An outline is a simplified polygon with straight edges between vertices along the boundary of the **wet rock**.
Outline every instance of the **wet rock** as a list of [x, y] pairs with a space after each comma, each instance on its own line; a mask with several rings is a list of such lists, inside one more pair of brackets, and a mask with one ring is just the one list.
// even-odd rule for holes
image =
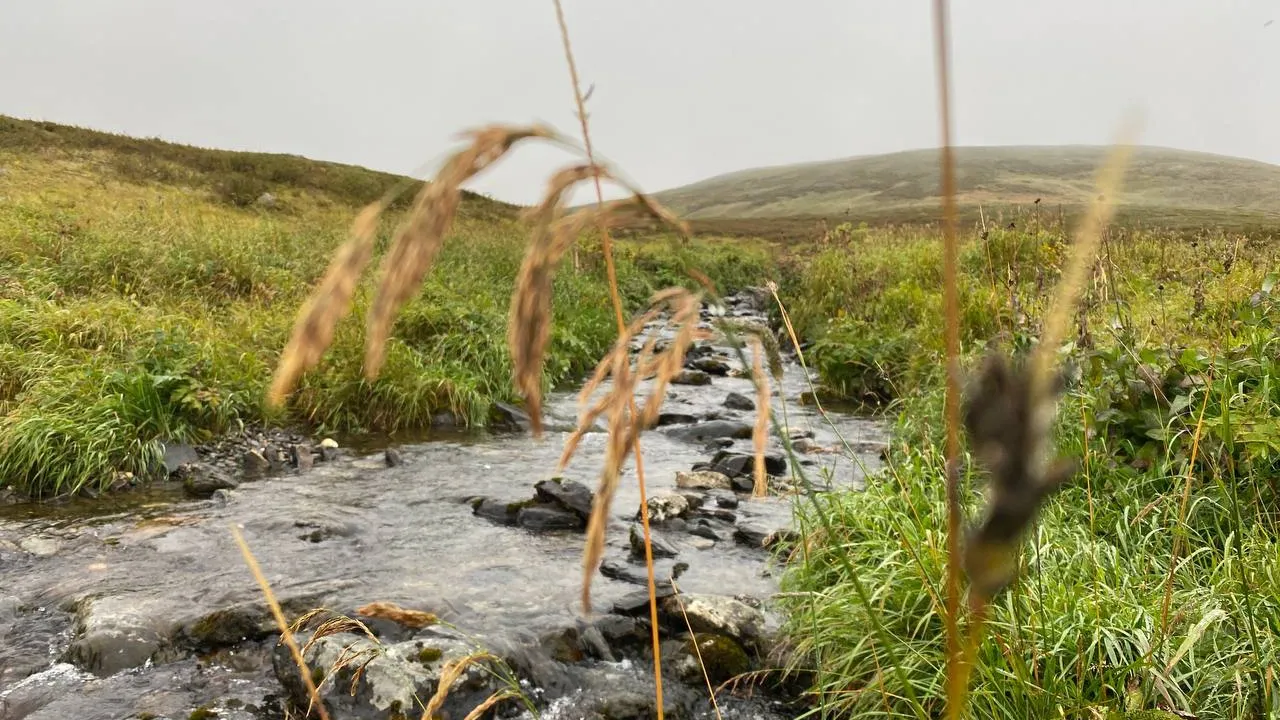
[[[597, 631], [612, 648], [624, 648], [642, 642], [645, 637], [642, 629], [633, 617], [611, 613], [601, 616], [592, 623], [592, 628]], [[648, 601], [646, 589], [644, 604], [647, 608]], [[655, 587], [656, 592], [660, 594], [664, 590]], [[666, 589], [670, 592], [675, 592], [670, 588]]]
[[758, 648], [764, 637], [765, 619], [760, 611], [732, 597], [701, 594], [683, 594], [678, 597], [664, 599], [661, 608], [668, 622], [674, 627], [684, 627], [687, 621], [688, 628], [697, 634], [705, 633], [727, 637], [746, 648]]
[[708, 357], [714, 354], [714, 349], [711, 345], [701, 342], [692, 345], [688, 348], [685, 354], [686, 360]]
[[530, 429], [532, 422], [530, 415], [522, 408], [506, 402], [495, 402], [491, 413], [495, 426], [503, 428], [525, 430]]
[[751, 661], [745, 650], [733, 639], [724, 635], [700, 634], [696, 636], [697, 648], [694, 647], [694, 638], [687, 639], [677, 654], [673, 657], [672, 662], [676, 675], [682, 680], [691, 684], [704, 682], [704, 675], [714, 685], [718, 685], [751, 670]]
[[183, 490], [192, 497], [205, 498], [212, 496], [216, 491], [235, 489], [240, 483], [217, 469], [204, 466], [195, 466], [190, 469], [189, 473], [183, 482]]
[[93, 676], [66, 662], [57, 662], [47, 669], [24, 678], [6, 688], [0, 689], [0, 718], [25, 718], [66, 695], [70, 694], [91, 680]]
[[502, 501], [491, 498], [478, 498], [472, 501], [473, 514], [504, 525], [516, 525], [519, 511], [529, 504], [528, 502], [510, 502]]
[[809, 438], [801, 438], [793, 441], [792, 447], [795, 451], [808, 454], [824, 454], [834, 452], [831, 448], [824, 446]]
[[337, 516], [330, 516], [318, 514], [310, 518], [294, 520], [293, 527], [304, 530], [299, 539], [315, 543], [335, 538], [350, 537], [356, 534], [357, 526]]
[[165, 442], [163, 446], [163, 456], [162, 460], [166, 474], [171, 475], [184, 465], [200, 463], [200, 459], [194, 448], [189, 445], [181, 443], [171, 443]]
[[675, 479], [677, 488], [706, 490], [717, 489], [729, 489], [731, 485], [730, 478], [724, 474], [712, 471], [678, 471]]
[[755, 482], [754, 477], [747, 475], [737, 475], [732, 480], [732, 488], [736, 491], [742, 493], [750, 493], [754, 491], [755, 487]]
[[314, 465], [314, 456], [312, 450], [305, 445], [295, 444], [292, 449], [292, 459], [294, 467], [300, 471], [305, 472], [311, 470]]
[[[647, 500], [648, 514], [651, 523], [660, 524], [672, 519], [684, 517], [690, 510], [688, 499], [683, 495], [669, 492], [650, 496]], [[639, 511], [635, 517], [639, 518]]]
[[723, 377], [728, 375], [731, 369], [729, 364], [723, 360], [713, 357], [700, 357], [686, 361], [686, 367], [696, 371], [700, 371], [709, 375]]
[[655, 424], [656, 427], [662, 427], [672, 425], [683, 425], [692, 424], [698, 421], [698, 417], [691, 414], [668, 412], [670, 413], [660, 413]]
[[702, 551], [710, 550], [716, 546], [716, 541], [707, 538], [699, 537], [695, 537], [690, 542], [690, 546], [697, 550]]
[[155, 606], [158, 601], [134, 596], [107, 596], [83, 601], [78, 610], [76, 639], [68, 650], [68, 659], [85, 669], [101, 676], [111, 675], [122, 670], [139, 667], [156, 657], [167, 644], [175, 629], [174, 623], [157, 620], [166, 609]]
[[692, 527], [689, 532], [693, 535], [703, 538], [709, 539], [713, 541], [718, 541], [722, 539], [719, 533], [705, 520], [701, 520], [698, 524]]
[[[649, 597], [647, 589], [641, 589], [623, 596], [614, 602], [612, 608], [615, 614], [631, 617], [637, 617], [647, 615], [649, 611]], [[655, 587], [655, 596], [659, 600], [661, 609], [661, 600], [675, 595], [675, 591], [671, 584], [663, 586], [659, 585]]]
[[698, 370], [685, 369], [673, 376], [670, 383], [674, 385], [703, 386], [711, 384], [711, 377], [708, 373]]
[[565, 530], [580, 530], [585, 528], [585, 523], [581, 516], [574, 512], [555, 505], [544, 504], [528, 505], [520, 509], [516, 517], [516, 524], [523, 528], [536, 532], [541, 532]]
[[718, 493], [710, 495], [714, 500], [717, 507], [730, 510], [737, 509], [740, 504], [740, 500], [736, 495], [729, 493]]
[[[623, 563], [615, 560], [605, 560], [601, 565], [599, 571], [603, 576], [626, 583], [647, 586], [648, 580], [647, 570], [643, 565]], [[670, 577], [678, 578], [688, 569], [689, 565], [683, 561], [668, 565], [655, 565], [655, 585], [670, 584]]]
[[387, 467], [396, 467], [402, 465], [404, 461], [401, 453], [396, 448], [386, 448], [383, 454], [384, 462]]
[[[680, 553], [676, 547], [656, 533], [650, 532], [650, 546], [654, 558], [670, 558], [675, 557]], [[638, 559], [645, 558], [645, 552], [642, 528], [634, 524], [629, 531], [629, 541], [632, 557]]]
[[736, 392], [730, 392], [722, 404], [727, 408], [742, 411], [753, 411], [757, 408], [754, 400], [747, 396]]
[[718, 507], [716, 508], [705, 508], [700, 513], [711, 518], [732, 524], [736, 522], [737, 518], [736, 514], [732, 511], [728, 509]]
[[242, 456], [241, 463], [242, 469], [245, 474], [251, 476], [258, 476], [264, 474], [269, 471], [271, 467], [271, 463], [262, 450], [254, 449], [245, 451]]
[[594, 502], [594, 494], [586, 485], [573, 480], [567, 480], [560, 478], [540, 481], [534, 485], [537, 498], [544, 502], [555, 504], [576, 514], [584, 521], [590, 517]]
[[[742, 476], [750, 476], [754, 474], [754, 455], [725, 450], [717, 453], [709, 463], [699, 463], [694, 466], [693, 470], [712, 470], [734, 478]], [[785, 475], [787, 466], [785, 457], [776, 453], [766, 453], [764, 457], [766, 474], [778, 476]]]
[[6, 487], [1, 489], [0, 490], [0, 507], [7, 505], [17, 504], [25, 499], [12, 487]]
[[[431, 698], [438, 687], [443, 667], [471, 653], [471, 648], [459, 639], [427, 631], [413, 640], [378, 647], [364, 635], [341, 633], [324, 637], [311, 644], [305, 658], [318, 677], [333, 672], [319, 685], [323, 700], [333, 717], [357, 720], [382, 720], [399, 715], [416, 717], [419, 699]], [[482, 667], [474, 665], [466, 669], [451, 688], [447, 701], [440, 711], [440, 717], [463, 717], [495, 689], [491, 674]], [[275, 673], [294, 705], [305, 708], [309, 700], [306, 689], [287, 647], [281, 644], [274, 650], [272, 662]], [[303, 635], [298, 642], [303, 645], [309, 639]]]
[[273, 618], [266, 606], [258, 603], [245, 603], [213, 611], [203, 616], [182, 630], [183, 639], [197, 650], [204, 651], [233, 646], [245, 641], [260, 639], [272, 634], [275, 629]]
[[779, 542], [790, 542], [796, 539], [795, 532], [787, 528], [770, 527], [755, 521], [744, 521], [735, 528], [734, 538], [738, 543], [754, 548], [770, 548]]
[[449, 429], [456, 428], [462, 425], [457, 415], [451, 411], [443, 411], [432, 416], [431, 421], [431, 427], [445, 429]]
[[56, 538], [45, 536], [30, 536], [21, 539], [18, 543], [18, 548], [25, 552], [38, 557], [47, 557], [55, 555], [61, 547], [60, 541]]
[[675, 439], [693, 443], [704, 442], [715, 439], [725, 438], [742, 439], [752, 438], [753, 426], [744, 422], [729, 420], [712, 420], [706, 422], [686, 427], [676, 427], [663, 431], [669, 436]]

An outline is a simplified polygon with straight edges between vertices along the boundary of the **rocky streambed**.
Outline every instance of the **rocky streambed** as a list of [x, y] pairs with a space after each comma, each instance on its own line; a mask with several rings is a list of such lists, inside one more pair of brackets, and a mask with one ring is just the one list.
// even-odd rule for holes
[[[508, 430], [441, 432], [395, 444], [317, 443], [285, 433], [250, 435], [208, 448], [173, 447], [166, 460], [176, 481], [90, 500], [0, 506], [0, 720], [87, 720], [304, 717], [306, 690], [230, 530], [241, 531], [289, 617], [324, 608], [298, 635], [333, 718], [418, 718], [450, 662], [482, 650], [501, 660], [462, 671], [439, 715], [458, 720], [496, 690], [519, 694], [493, 707], [499, 717], [650, 718], [654, 708], [645, 570], [639, 555], [638, 492], [633, 463], [628, 464], [614, 507], [605, 561], [593, 586], [593, 616], [579, 610], [583, 530], [608, 438], [603, 429], [586, 434], [571, 466], [558, 478], [556, 461], [579, 412], [575, 392], [548, 397], [548, 433], [538, 441], [522, 429], [519, 409], [502, 408]], [[776, 437], [769, 448], [770, 497], [750, 497], [754, 387], [722, 338], [691, 351], [685, 374], [670, 390], [659, 425], [642, 436], [660, 598], [667, 717], [715, 717], [698, 658], [714, 685], [748, 670], [769, 667], [778, 618], [770, 608], [776, 586], [770, 548], [792, 538], [793, 470]], [[782, 410], [808, 477], [825, 485], [856, 485], [878, 463], [886, 432], [878, 422], [838, 412], [825, 421], [799, 400], [810, 388], [800, 367], [788, 360], [771, 404]], [[795, 715], [784, 693], [720, 690], [719, 711], [726, 718], [783, 718]], [[759, 293], [729, 298], [725, 313], [763, 323]]]

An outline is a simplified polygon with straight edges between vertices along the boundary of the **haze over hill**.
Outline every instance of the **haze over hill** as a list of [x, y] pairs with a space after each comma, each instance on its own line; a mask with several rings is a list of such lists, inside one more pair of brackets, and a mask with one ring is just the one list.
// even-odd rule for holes
[[[658, 198], [689, 219], [706, 220], [816, 217], [880, 220], [912, 220], [936, 215], [940, 202], [939, 152], [934, 148], [819, 162], [743, 170], [657, 193]], [[1124, 183], [1123, 205], [1127, 213], [1155, 219], [1185, 219], [1280, 220], [1280, 166], [1234, 157], [1156, 147], [1140, 147], [1135, 153]], [[1093, 192], [1095, 173], [1108, 149], [1102, 146], [992, 146], [957, 148], [957, 191], [961, 209], [994, 208], [1033, 203], [1038, 198], [1049, 207], [1083, 205]]]

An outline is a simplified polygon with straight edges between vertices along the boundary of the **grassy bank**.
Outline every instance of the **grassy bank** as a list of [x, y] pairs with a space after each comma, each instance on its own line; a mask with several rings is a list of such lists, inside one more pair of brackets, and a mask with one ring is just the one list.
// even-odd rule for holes
[[[1059, 414], [1058, 451], [1081, 459], [1081, 471], [1049, 503], [1023, 549], [1021, 579], [989, 608], [988, 631], [977, 651], [968, 718], [1096, 718], [1127, 710], [1175, 709], [1203, 718], [1262, 718], [1280, 712], [1280, 496], [1280, 301], [1274, 245], [1267, 239], [1205, 233], [1192, 237], [1118, 231], [1109, 236], [1066, 355], [1073, 372]], [[810, 356], [831, 392], [874, 402], [897, 419], [886, 471], [863, 492], [829, 494], [802, 512], [805, 540], [784, 579], [795, 669], [807, 671], [820, 713], [832, 717], [939, 717], [943, 707], [946, 654], [943, 617], [946, 518], [943, 458], [940, 242], [935, 236], [857, 232], [815, 257], [786, 300], [802, 333], [815, 341]], [[1024, 350], [1033, 342], [1064, 256], [1064, 235], [1057, 226], [971, 235], [962, 247], [961, 314], [966, 367], [972, 368], [988, 337], [1006, 346]], [[986, 480], [970, 468], [961, 473], [967, 516], [977, 520]]]
[[[111, 485], [127, 475], [143, 477], [156, 467], [160, 440], [201, 441], [243, 423], [302, 424], [325, 432], [391, 431], [424, 426], [446, 411], [467, 423], [483, 424], [494, 401], [514, 398], [505, 332], [509, 299], [528, 233], [515, 208], [478, 196], [467, 196], [452, 234], [418, 298], [400, 315], [380, 380], [366, 384], [360, 371], [368, 281], [320, 367], [306, 377], [284, 413], [272, 414], [263, 405], [264, 394], [299, 307], [341, 243], [358, 208], [403, 180], [381, 173], [287, 156], [210, 151], [47, 124], [0, 119], [0, 476], [21, 491], [43, 496]], [[766, 278], [767, 253], [753, 247], [654, 236], [629, 239], [620, 250], [619, 272], [626, 301], [636, 306], [654, 289], [675, 281], [690, 282], [683, 269], [701, 267], [727, 290]], [[554, 336], [545, 379], [550, 386], [574, 379], [594, 364], [613, 342], [615, 330], [602, 271], [586, 256], [581, 274], [568, 269], [556, 278]], [[385, 219], [379, 241], [384, 248], [400, 214], [392, 212]]]

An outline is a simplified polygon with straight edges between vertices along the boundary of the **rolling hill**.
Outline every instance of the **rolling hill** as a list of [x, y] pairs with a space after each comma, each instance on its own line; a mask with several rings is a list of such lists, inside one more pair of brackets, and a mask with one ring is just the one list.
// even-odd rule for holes
[[[689, 219], [707, 224], [730, 224], [754, 219], [761, 228], [781, 219], [820, 218], [875, 222], [906, 222], [932, 220], [938, 215], [940, 178], [937, 149], [929, 149], [738, 171], [657, 193], [657, 198]], [[1280, 166], [1227, 156], [1156, 147], [1140, 147], [1136, 151], [1125, 182], [1122, 215], [1167, 224], [1233, 223], [1280, 224]], [[1045, 206], [1073, 209], [1082, 206], [1093, 192], [1094, 174], [1108, 150], [1102, 146], [990, 146], [956, 148], [958, 201], [964, 214], [976, 216], [979, 205], [991, 210], [1032, 204], [1038, 197]]]

